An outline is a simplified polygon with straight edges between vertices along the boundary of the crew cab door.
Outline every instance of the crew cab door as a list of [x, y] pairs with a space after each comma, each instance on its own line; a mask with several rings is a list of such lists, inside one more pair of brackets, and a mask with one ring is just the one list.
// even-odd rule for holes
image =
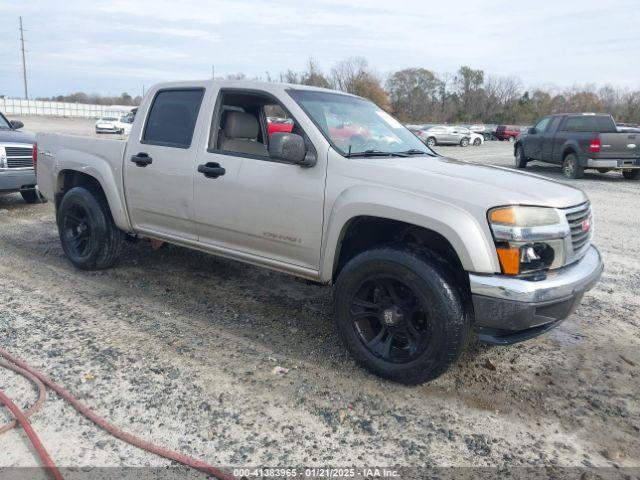
[[131, 221], [136, 231], [154, 236], [196, 240], [196, 233], [193, 218], [193, 178], [197, 133], [201, 128], [202, 119], [198, 119], [205, 88], [162, 89], [156, 92], [148, 107], [144, 125], [135, 129], [129, 139], [124, 158], [124, 181], [126, 201]]
[[526, 141], [524, 142], [525, 156], [532, 159], [538, 160], [542, 160], [542, 148], [543, 136], [551, 121], [551, 117], [546, 117], [541, 120], [531, 129], [530, 128], [527, 134]]
[[[263, 91], [226, 88], [220, 91], [216, 105], [209, 117], [211, 128], [209, 141], [204, 143], [199, 153], [194, 181], [195, 219], [200, 244], [225, 255], [268, 266], [291, 269], [300, 271], [302, 276], [314, 276], [319, 269], [322, 233], [324, 196], [326, 169], [326, 153], [317, 156], [317, 165], [308, 168], [272, 159], [268, 153], [267, 115], [286, 116], [294, 121], [292, 132], [306, 136], [299, 124], [275, 97]], [[308, 149], [313, 147], [307, 137]]]

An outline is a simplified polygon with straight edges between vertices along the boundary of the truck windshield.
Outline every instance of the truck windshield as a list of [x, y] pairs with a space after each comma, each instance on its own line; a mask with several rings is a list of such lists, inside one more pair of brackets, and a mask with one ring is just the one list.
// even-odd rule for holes
[[335, 93], [292, 89], [288, 91], [292, 97], [305, 111], [337, 151], [344, 156], [383, 156], [387, 154], [395, 156], [424, 155], [436, 156], [433, 152], [397, 120], [371, 102], [358, 97]]

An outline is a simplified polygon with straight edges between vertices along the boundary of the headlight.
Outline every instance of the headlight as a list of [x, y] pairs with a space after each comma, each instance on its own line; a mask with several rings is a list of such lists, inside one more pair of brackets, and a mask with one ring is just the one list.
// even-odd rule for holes
[[543, 207], [516, 206], [497, 207], [488, 212], [488, 220], [491, 227], [502, 272], [508, 275], [515, 275], [526, 274], [543, 271], [563, 265], [564, 261], [564, 238], [571, 233], [568, 224], [555, 208]]

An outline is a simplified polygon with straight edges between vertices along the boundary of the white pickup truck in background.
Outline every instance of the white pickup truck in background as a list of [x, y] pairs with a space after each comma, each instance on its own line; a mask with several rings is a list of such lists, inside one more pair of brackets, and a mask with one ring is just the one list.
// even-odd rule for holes
[[[359, 362], [379, 375], [406, 383], [420, 383], [438, 377], [458, 358], [473, 330], [485, 341], [504, 345], [534, 337], [557, 325], [577, 307], [584, 293], [596, 283], [604, 267], [597, 249], [591, 245], [593, 223], [589, 202], [582, 191], [527, 174], [445, 158], [434, 153], [400, 123], [371, 102], [349, 94], [311, 87], [240, 81], [203, 81], [160, 84], [149, 90], [138, 110], [128, 141], [108, 140], [52, 134], [38, 134], [38, 180], [42, 193], [55, 203], [58, 227], [64, 251], [74, 265], [85, 270], [113, 266], [128, 235], [156, 239], [281, 271], [334, 287], [336, 324], [350, 351]], [[268, 132], [267, 116], [291, 119], [291, 132]]]

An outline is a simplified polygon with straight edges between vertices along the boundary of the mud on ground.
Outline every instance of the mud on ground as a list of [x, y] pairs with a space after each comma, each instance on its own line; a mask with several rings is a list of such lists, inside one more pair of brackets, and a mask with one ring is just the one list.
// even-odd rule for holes
[[[117, 268], [99, 272], [76, 271], [64, 256], [58, 240], [51, 204], [26, 206], [19, 195], [0, 196], [0, 345], [48, 374], [117, 425], [144, 438], [221, 465], [440, 466], [485, 465], [640, 466], [640, 250], [639, 182], [624, 181], [619, 174], [592, 174], [570, 183], [584, 189], [592, 200], [596, 217], [596, 240], [607, 266], [600, 285], [586, 295], [578, 311], [550, 334], [510, 347], [487, 347], [472, 342], [463, 358], [444, 376], [425, 386], [407, 387], [382, 380], [357, 367], [344, 350], [333, 325], [330, 289], [308, 285], [286, 276], [169, 245], [155, 253], [146, 241], [129, 245]], [[168, 465], [166, 461], [126, 445], [102, 432], [51, 393], [44, 407], [31, 421], [60, 466], [113, 466]], [[15, 430], [0, 436], [0, 467], [38, 465], [22, 431]], [[447, 155], [499, 164], [512, 164], [510, 145], [492, 141], [480, 147], [442, 149]], [[36, 398], [28, 382], [0, 369], [0, 387], [25, 408]], [[558, 168], [532, 165], [531, 170], [561, 180]], [[10, 417], [5, 409], [0, 409], [0, 424]]]

